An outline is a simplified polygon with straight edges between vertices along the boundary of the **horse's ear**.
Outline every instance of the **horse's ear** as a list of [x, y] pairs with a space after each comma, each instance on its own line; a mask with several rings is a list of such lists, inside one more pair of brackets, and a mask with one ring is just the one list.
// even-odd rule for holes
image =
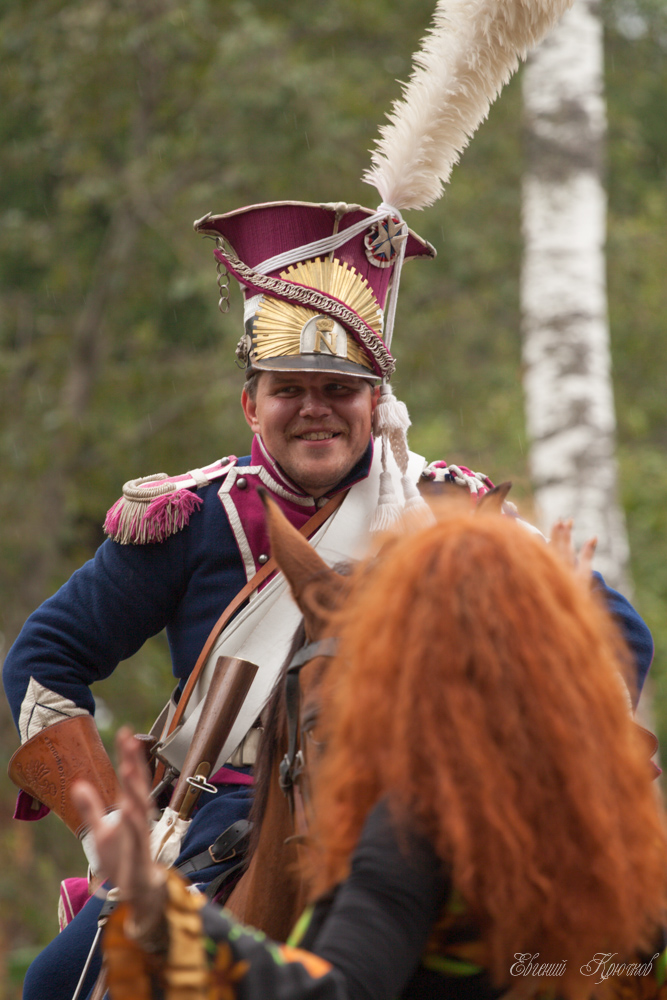
[[502, 513], [502, 506], [512, 486], [512, 481], [507, 481], [496, 486], [481, 497], [475, 509], [476, 513], [486, 514], [493, 513]]
[[306, 619], [307, 629], [309, 617], [313, 614], [313, 604], [308, 591], [314, 587], [320, 596], [324, 596], [328, 588], [337, 593], [340, 589], [340, 577], [321, 558], [300, 532], [291, 525], [278, 506], [264, 489], [257, 488], [265, 509], [271, 545], [271, 552], [289, 584], [295, 599]]

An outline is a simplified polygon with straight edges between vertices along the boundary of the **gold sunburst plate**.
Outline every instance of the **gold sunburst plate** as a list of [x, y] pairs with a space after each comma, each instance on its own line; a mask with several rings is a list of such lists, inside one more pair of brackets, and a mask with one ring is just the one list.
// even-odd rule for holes
[[[356, 375], [374, 370], [366, 351], [350, 332], [334, 319], [304, 306], [287, 302], [264, 295], [253, 320], [252, 337], [252, 361], [255, 366], [287, 369], [291, 367], [346, 371]], [[335, 259], [318, 258], [292, 266], [279, 275], [285, 280], [321, 291], [343, 302], [357, 313], [380, 339], [382, 328], [382, 311], [366, 280], [351, 266]], [[356, 371], [360, 365], [364, 371]]]

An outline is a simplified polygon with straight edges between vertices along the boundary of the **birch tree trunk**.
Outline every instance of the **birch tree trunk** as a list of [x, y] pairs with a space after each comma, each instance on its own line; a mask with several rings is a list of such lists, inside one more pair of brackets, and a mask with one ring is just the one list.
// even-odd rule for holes
[[523, 190], [524, 257], [521, 284], [523, 335], [524, 383], [528, 433], [531, 440], [531, 467], [540, 527], [546, 534], [557, 517], [574, 517], [576, 542], [598, 536], [596, 566], [611, 586], [629, 591], [628, 546], [624, 517], [617, 500], [617, 472], [615, 460], [615, 418], [611, 372], [605, 271], [606, 199], [603, 183], [603, 167], [606, 120], [603, 92], [603, 42], [598, 0], [577, 0], [556, 29], [530, 57], [523, 80], [527, 143], [527, 162]]

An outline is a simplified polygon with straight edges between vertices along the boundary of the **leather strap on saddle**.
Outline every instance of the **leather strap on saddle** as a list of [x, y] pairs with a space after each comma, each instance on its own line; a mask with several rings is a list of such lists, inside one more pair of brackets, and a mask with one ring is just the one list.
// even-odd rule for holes
[[89, 715], [81, 715], [62, 720], [44, 729], [21, 746], [11, 758], [8, 770], [9, 778], [20, 788], [55, 812], [79, 839], [85, 832], [85, 826], [71, 798], [71, 787], [77, 779], [83, 779], [94, 784], [106, 810], [111, 810], [120, 800], [120, 787], [112, 764], [103, 745], [93, 717]]
[[224, 831], [208, 849], [179, 864], [175, 868], [183, 875], [190, 875], [210, 867], [215, 864], [220, 864], [231, 860], [236, 857], [243, 861], [248, 845], [249, 839], [253, 824], [247, 820], [238, 820]]

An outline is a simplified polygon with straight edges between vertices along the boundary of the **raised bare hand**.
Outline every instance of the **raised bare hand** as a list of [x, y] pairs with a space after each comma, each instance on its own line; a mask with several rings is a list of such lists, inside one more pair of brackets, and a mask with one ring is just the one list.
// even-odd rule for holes
[[597, 544], [597, 538], [590, 539], [583, 544], [578, 554], [575, 549], [572, 537], [573, 519], [565, 521], [561, 519], [556, 522], [553, 527], [549, 544], [572, 569], [576, 576], [584, 583], [591, 583], [592, 563]]

